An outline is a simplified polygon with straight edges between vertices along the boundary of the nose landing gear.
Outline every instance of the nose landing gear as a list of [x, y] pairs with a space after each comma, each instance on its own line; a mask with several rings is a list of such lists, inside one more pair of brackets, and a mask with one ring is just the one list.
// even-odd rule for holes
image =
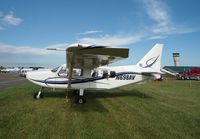
[[43, 87], [41, 87], [38, 93], [35, 93], [33, 97], [36, 99], [39, 99], [44, 97], [42, 93]]

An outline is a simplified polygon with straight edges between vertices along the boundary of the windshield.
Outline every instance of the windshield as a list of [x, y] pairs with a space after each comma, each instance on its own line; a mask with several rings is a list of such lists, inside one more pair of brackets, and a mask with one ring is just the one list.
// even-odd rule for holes
[[57, 67], [51, 70], [53, 72], [57, 72], [57, 71], [59, 67]]

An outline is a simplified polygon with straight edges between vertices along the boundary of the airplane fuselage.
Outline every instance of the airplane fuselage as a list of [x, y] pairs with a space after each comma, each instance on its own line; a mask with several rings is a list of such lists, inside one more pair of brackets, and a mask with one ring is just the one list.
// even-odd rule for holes
[[[40, 91], [36, 94], [34, 94], [34, 98], [42, 98], [42, 89], [43, 87], [52, 88], [72, 89], [78, 91], [78, 97], [75, 99], [76, 103], [82, 104], [86, 102], [86, 98], [84, 96], [84, 90], [101, 89], [110, 89], [115, 88], [134, 83], [141, 83], [153, 77], [158, 77], [160, 73], [160, 64], [163, 44], [157, 44], [135, 65], [124, 66], [106, 67], [99, 67], [100, 65], [104, 66], [121, 59], [128, 57], [128, 49], [124, 48], [111, 48], [103, 46], [90, 46], [84, 47], [80, 45], [70, 47], [66, 49], [66, 55], [68, 60], [67, 62], [67, 66], [64, 64], [59, 67], [52, 70], [42, 71], [35, 71], [27, 73], [26, 78], [30, 81], [42, 87]], [[69, 67], [69, 69], [65, 68]]]
[[[80, 76], [81, 75], [73, 75], [72, 78], [71, 88], [74, 89], [82, 89], [86, 90], [95, 89], [110, 89], [134, 83], [141, 83], [145, 81], [151, 77], [143, 75], [141, 73], [141, 68], [137, 66], [126, 66], [106, 67], [101, 67], [95, 71], [98, 74], [94, 75], [91, 74], [95, 72], [93, 71], [87, 72], [88, 74]], [[63, 65], [55, 72], [50, 71], [52, 70], [42, 71], [37, 71], [29, 72], [27, 75], [27, 79], [36, 84], [43, 87], [54, 88], [59, 88], [66, 89], [68, 86], [68, 79], [66, 75], [61, 75], [59, 74], [59, 70], [61, 70], [62, 66], [64, 67], [66, 65]]]

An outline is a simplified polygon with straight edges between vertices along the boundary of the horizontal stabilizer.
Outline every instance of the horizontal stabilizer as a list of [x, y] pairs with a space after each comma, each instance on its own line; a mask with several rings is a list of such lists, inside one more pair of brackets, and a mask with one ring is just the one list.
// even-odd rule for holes
[[173, 73], [164, 69], [161, 69], [162, 74], [168, 74], [174, 76], [178, 75], [176, 74], [178, 73]]

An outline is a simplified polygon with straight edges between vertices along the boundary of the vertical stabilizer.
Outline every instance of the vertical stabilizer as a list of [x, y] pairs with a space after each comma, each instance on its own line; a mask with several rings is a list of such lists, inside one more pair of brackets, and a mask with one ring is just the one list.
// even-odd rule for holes
[[137, 67], [138, 66], [142, 68], [152, 68], [150, 69], [156, 72], [160, 71], [161, 67], [161, 60], [162, 54], [163, 44], [156, 44], [141, 60], [137, 63]]

